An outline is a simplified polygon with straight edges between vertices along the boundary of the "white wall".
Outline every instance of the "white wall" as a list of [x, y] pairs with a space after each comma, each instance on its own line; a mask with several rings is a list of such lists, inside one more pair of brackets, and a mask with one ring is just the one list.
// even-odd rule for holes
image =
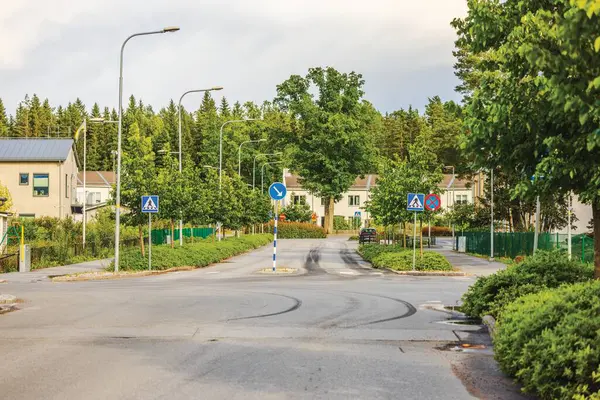
[[[88, 203], [88, 205], [92, 205], [100, 203], [103, 203], [111, 199], [110, 198], [111, 188], [103, 187], [105, 186], [100, 187], [87, 185], [86, 187], [86, 191], [88, 194], [88, 200], [93, 200], [93, 202]], [[82, 204], [84, 197], [83, 186], [77, 186], [77, 199], [78, 203]], [[94, 193], [98, 193], [96, 195], [92, 196], [89, 195]], [[92, 199], [90, 197], [95, 197]]]

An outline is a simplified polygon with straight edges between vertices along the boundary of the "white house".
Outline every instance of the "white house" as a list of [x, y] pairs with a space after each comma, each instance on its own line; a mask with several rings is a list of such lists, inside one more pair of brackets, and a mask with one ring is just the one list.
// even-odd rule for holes
[[[334, 215], [338, 216], [342, 216], [348, 219], [360, 216], [362, 226], [364, 226], [370, 218], [369, 214], [365, 209], [365, 203], [369, 200], [371, 189], [375, 187], [378, 175], [367, 175], [363, 178], [358, 177], [347, 193], [344, 193], [342, 199], [334, 204]], [[285, 204], [302, 202], [306, 202], [317, 217], [317, 224], [323, 226], [325, 208], [323, 199], [313, 195], [303, 188], [298, 181], [298, 177], [290, 173], [286, 170], [284, 177], [284, 183], [287, 189], [287, 194], [285, 200]], [[439, 187], [447, 192], [441, 195], [441, 203], [444, 208], [460, 203], [472, 203], [475, 196], [474, 189], [467, 186], [469, 181], [454, 179], [452, 175], [445, 175]], [[399, 195], [406, 196], [406, 194], [400, 194]]]
[[84, 190], [83, 186], [84, 176], [84, 172], [79, 172], [77, 180], [77, 200], [79, 203], [83, 203], [85, 197], [87, 206], [94, 206], [104, 204], [111, 199], [111, 193], [112, 187], [115, 183], [115, 174], [111, 171], [88, 171], [85, 173], [86, 187], [86, 194], [84, 197]]

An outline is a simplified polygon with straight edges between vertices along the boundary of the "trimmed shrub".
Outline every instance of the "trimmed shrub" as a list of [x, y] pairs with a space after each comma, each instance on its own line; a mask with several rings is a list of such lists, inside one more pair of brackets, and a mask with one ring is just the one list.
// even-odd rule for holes
[[362, 244], [364, 245], [360, 245], [357, 251], [366, 261], [372, 262], [375, 257], [383, 253], [392, 252], [399, 252], [407, 250], [399, 244], [395, 245], [368, 244]]
[[[278, 239], [293, 239], [316, 238], [326, 238], [327, 236], [324, 229], [322, 227], [308, 223], [294, 222], [280, 222], [278, 224], [278, 234], [277, 232]], [[265, 227], [265, 231], [271, 233], [273, 232], [273, 223], [272, 221]]]
[[496, 358], [504, 371], [513, 376], [522, 384], [525, 391], [533, 393], [544, 399], [600, 399], [600, 281], [591, 281], [543, 291], [522, 297], [506, 307], [498, 322], [498, 328], [494, 340]]
[[[408, 271], [412, 270], [413, 256], [413, 251], [403, 251], [401, 252], [387, 252], [380, 254], [374, 258], [372, 263], [375, 268], [387, 268], [400, 271]], [[416, 260], [415, 269], [419, 271], [452, 271], [453, 267], [444, 256], [438, 253], [428, 251], [423, 253], [422, 257], [417, 255]]]
[[[431, 236], [437, 236], [435, 237], [444, 236], [452, 236], [452, 231], [449, 227], [445, 226], [431, 226]], [[423, 226], [422, 231], [423, 236], [427, 236], [429, 232], [429, 228], [428, 227], [424, 227]]]
[[[180, 247], [178, 246], [172, 248], [168, 245], [152, 246], [152, 268], [158, 270], [163, 270], [175, 267], [186, 266], [203, 267], [245, 252], [265, 245], [271, 242], [274, 237], [270, 234], [258, 234], [260, 235], [243, 236], [239, 238], [227, 238], [219, 242], [215, 242], [211, 239], [202, 239], [197, 242]], [[122, 269], [127, 270], [143, 270], [148, 268], [148, 261], [147, 257], [142, 257], [139, 249], [130, 248], [122, 251], [121, 260]]]
[[538, 251], [535, 256], [527, 258], [519, 264], [486, 277], [480, 277], [468, 290], [462, 297], [463, 301], [462, 311], [473, 317], [482, 317], [486, 315], [491, 315], [497, 318], [508, 304], [523, 295], [535, 293], [547, 288], [555, 288], [563, 284], [587, 281], [593, 277], [593, 268], [589, 265], [574, 261], [569, 261], [565, 252], [558, 250], [552, 251]]

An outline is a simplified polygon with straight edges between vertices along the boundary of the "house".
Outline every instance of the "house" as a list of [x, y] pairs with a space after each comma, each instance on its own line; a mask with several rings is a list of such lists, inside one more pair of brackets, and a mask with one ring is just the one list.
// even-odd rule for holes
[[[378, 175], [366, 175], [364, 178], [358, 177], [350, 188], [347, 193], [344, 193], [342, 199], [334, 204], [334, 215], [338, 216], [342, 216], [348, 219], [360, 217], [362, 226], [366, 225], [370, 219], [370, 215], [365, 209], [366, 203], [369, 199], [372, 188], [376, 186]], [[308, 204], [313, 212], [317, 217], [317, 224], [323, 227], [325, 208], [325, 204], [323, 199], [313, 195], [303, 188], [299, 182], [298, 176], [293, 175], [286, 170], [284, 174], [284, 183], [287, 189], [287, 193], [283, 204], [290, 204], [304, 202]], [[469, 185], [469, 181], [457, 179], [453, 179], [453, 175], [445, 175], [439, 186], [445, 193], [440, 196], [441, 198], [442, 207], [446, 208], [450, 205], [461, 203], [472, 203], [474, 198], [474, 189]], [[408, 194], [398, 194], [405, 196]]]
[[78, 167], [74, 150], [74, 139], [25, 138], [0, 138], [0, 182], [7, 187], [12, 197], [14, 214], [19, 217], [36, 217], [45, 216], [62, 218], [72, 215], [76, 204], [76, 192]]
[[84, 197], [84, 189], [83, 185], [84, 181], [84, 172], [79, 172], [77, 180], [77, 202], [82, 205], [85, 197], [87, 207], [105, 204], [111, 199], [111, 193], [113, 185], [116, 183], [115, 174], [113, 171], [85, 171], [86, 194]]
[[[86, 216], [88, 222], [96, 216], [97, 211], [107, 206], [108, 201], [112, 199], [112, 189], [116, 182], [116, 174], [112, 171], [85, 171], [85, 196], [84, 193], [84, 172], [79, 172], [77, 180], [77, 203], [82, 206], [85, 198]], [[79, 214], [74, 218], [78, 221], [83, 221], [83, 214]]]

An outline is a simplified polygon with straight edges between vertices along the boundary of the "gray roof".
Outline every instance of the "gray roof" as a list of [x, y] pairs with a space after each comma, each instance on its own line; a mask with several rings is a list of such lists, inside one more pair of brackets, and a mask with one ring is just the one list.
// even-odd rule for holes
[[66, 160], [74, 143], [73, 139], [47, 139], [43, 138], [29, 139], [16, 139], [0, 138], [0, 162], [45, 161], [49, 162], [64, 161]]

